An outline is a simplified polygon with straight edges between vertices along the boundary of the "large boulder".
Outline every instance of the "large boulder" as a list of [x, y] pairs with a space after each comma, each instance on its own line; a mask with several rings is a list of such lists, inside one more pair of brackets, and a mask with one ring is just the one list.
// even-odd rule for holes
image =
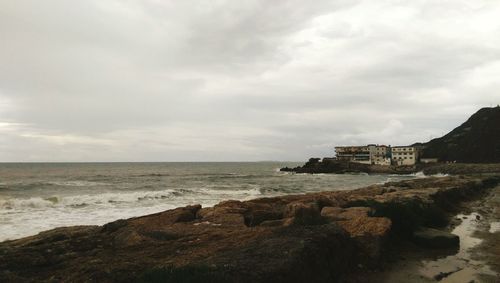
[[238, 201], [230, 200], [232, 201], [225, 201], [218, 204], [213, 207], [200, 209], [196, 215], [198, 219], [205, 223], [210, 223], [214, 225], [242, 226], [245, 226], [245, 221], [244, 214], [247, 210], [242, 202]]
[[246, 202], [247, 207], [247, 211], [245, 213], [245, 222], [247, 226], [256, 226], [264, 222], [279, 220], [283, 218], [283, 212], [280, 206], [272, 203], [258, 202]]
[[374, 264], [381, 256], [385, 241], [391, 229], [392, 223], [390, 219], [383, 217], [370, 217], [371, 208], [367, 207], [352, 207], [348, 208], [332, 207], [324, 207], [321, 211], [321, 215], [330, 222], [335, 222], [347, 232], [356, 242], [360, 253], [367, 264]]
[[[333, 223], [322, 225], [295, 225], [273, 228], [272, 232], [245, 243], [236, 246], [232, 249], [215, 254], [202, 263], [219, 269], [230, 278], [229, 282], [316, 282], [346, 282], [345, 275], [357, 266], [358, 262], [356, 245], [345, 231]], [[204, 280], [198, 282], [208, 282]]]

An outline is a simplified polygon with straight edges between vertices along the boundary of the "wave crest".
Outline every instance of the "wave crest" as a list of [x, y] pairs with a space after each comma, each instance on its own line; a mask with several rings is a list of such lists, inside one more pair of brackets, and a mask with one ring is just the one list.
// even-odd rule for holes
[[178, 205], [184, 205], [186, 199], [191, 200], [197, 200], [201, 202], [218, 200], [227, 199], [234, 199], [245, 200], [258, 197], [262, 194], [258, 186], [243, 190], [212, 188], [208, 187], [189, 189], [183, 189], [177, 190], [169, 189], [158, 191], [115, 192], [110, 192], [98, 194], [86, 194], [70, 196], [53, 196], [42, 198], [43, 197], [21, 198], [9, 198], [0, 200], [0, 209], [13, 210], [39, 209], [48, 208], [62, 208], [66, 207], [77, 208], [89, 206], [95, 206], [110, 205], [114, 206], [121, 205], [130, 205], [134, 203], [137, 205], [147, 205], [150, 203], [158, 203], [166, 201], [173, 202]]

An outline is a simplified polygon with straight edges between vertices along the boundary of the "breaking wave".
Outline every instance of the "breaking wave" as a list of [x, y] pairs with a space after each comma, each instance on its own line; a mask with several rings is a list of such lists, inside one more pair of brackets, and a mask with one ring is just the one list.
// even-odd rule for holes
[[15, 210], [72, 207], [77, 208], [92, 205], [96, 206], [117, 205], [123, 204], [134, 205], [134, 203], [159, 202], [169, 201], [178, 205], [184, 205], [183, 200], [187, 198], [189, 199], [210, 200], [219, 200], [225, 198], [234, 198], [242, 200], [258, 197], [261, 193], [258, 187], [247, 190], [237, 190], [205, 188], [187, 189], [182, 189], [176, 190], [170, 189], [158, 191], [151, 191], [119, 192], [121, 193], [112, 192], [92, 195], [88, 194], [65, 196], [35, 197], [23, 199], [24, 198], [9, 198], [0, 200], [0, 209]]
[[101, 182], [85, 181], [54, 181], [50, 182], [47, 182], [46, 184], [58, 186], [78, 187], [87, 187], [100, 186], [104, 186], [109, 185], [109, 184]]

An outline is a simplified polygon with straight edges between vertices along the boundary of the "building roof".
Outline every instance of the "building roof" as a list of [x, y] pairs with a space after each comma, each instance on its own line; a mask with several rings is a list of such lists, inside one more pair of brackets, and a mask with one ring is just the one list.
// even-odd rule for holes
[[391, 148], [414, 148], [414, 146], [394, 146]]

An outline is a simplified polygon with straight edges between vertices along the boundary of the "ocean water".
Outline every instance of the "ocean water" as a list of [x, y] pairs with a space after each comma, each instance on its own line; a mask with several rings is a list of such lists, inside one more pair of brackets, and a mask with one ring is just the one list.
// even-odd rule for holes
[[323, 174], [294, 174], [279, 172], [279, 167], [300, 165], [296, 163], [278, 162], [247, 163], [19, 163], [8, 163], [0, 164], [0, 241], [33, 235], [39, 232], [57, 227], [77, 225], [100, 225], [114, 220], [148, 214], [191, 204], [200, 204], [204, 206], [211, 206], [221, 201], [230, 199], [245, 200], [254, 198], [322, 191], [343, 190], [361, 187], [373, 184], [412, 178], [417, 177], [413, 175], [402, 176], [357, 174], [349, 175]]

